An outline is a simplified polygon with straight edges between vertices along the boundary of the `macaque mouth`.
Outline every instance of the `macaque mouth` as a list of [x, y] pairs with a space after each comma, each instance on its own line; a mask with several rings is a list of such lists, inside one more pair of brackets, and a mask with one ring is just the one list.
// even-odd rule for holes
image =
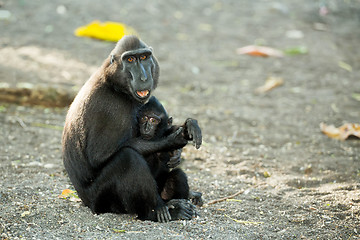
[[145, 98], [149, 96], [150, 92], [149, 90], [144, 90], [140, 91], [136, 91], [136, 95], [141, 98]]

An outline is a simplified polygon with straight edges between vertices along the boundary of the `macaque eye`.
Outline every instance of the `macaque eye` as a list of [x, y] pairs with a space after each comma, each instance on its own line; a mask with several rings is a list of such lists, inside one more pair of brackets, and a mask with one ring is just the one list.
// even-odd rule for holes
[[141, 122], [143, 122], [143, 123], [148, 121], [148, 118], [149, 117], [145, 116], [141, 118]]
[[148, 57], [145, 55], [141, 55], [140, 58], [142, 60], [144, 60]]
[[156, 124], [158, 124], [160, 121], [158, 119], [154, 118], [151, 118], [149, 119], [151, 123]]
[[136, 59], [135, 57], [131, 56], [127, 58], [127, 61], [130, 63], [134, 62]]

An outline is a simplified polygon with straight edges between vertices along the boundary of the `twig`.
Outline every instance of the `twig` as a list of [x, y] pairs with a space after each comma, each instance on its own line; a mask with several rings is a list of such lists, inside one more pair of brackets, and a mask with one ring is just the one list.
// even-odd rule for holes
[[[251, 188], [249, 188], [245, 190], [243, 189], [239, 191], [232, 195], [218, 199], [208, 202], [206, 205], [210, 205], [225, 201], [228, 199], [229, 199], [233, 198], [238, 195], [241, 194], [250, 189]], [[257, 184], [252, 187], [255, 188], [260, 185], [263, 185], [261, 184]]]
[[27, 126], [21, 118], [17, 117], [15, 117], [18, 123], [19, 123], [22, 128], [26, 129], [27, 127]]
[[31, 126], [44, 128], [56, 130], [62, 131], [63, 129], [63, 127], [62, 126], [52, 125], [42, 123], [34, 122], [30, 124], [32, 125]]
[[243, 189], [230, 196], [225, 197], [211, 201], [206, 204], [209, 205], [215, 204], [220, 202], [225, 201], [228, 199], [233, 198], [238, 195], [243, 193], [245, 190]]

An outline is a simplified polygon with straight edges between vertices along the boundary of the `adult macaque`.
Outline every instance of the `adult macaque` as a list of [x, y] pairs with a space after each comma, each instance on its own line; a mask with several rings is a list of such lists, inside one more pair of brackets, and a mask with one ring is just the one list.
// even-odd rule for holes
[[186, 199], [173, 199], [165, 203], [158, 192], [157, 185], [144, 156], [158, 152], [171, 151], [184, 147], [190, 139], [183, 133], [185, 128], [181, 127], [166, 137], [155, 141], [150, 141], [137, 136], [138, 126], [136, 115], [139, 107], [147, 102], [152, 92], [157, 86], [159, 75], [159, 66], [151, 48], [134, 36], [126, 36], [119, 41], [114, 49], [97, 72], [92, 75], [79, 92], [70, 107], [66, 119], [62, 140], [64, 165], [73, 184], [83, 202], [95, 213], [136, 213], [140, 219], [164, 222], [179, 219], [191, 219], [195, 214], [194, 206]]

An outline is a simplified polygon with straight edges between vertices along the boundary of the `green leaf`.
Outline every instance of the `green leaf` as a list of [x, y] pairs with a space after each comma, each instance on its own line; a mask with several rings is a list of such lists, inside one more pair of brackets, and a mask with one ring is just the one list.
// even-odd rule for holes
[[5, 112], [7, 109], [5, 106], [1, 105], [0, 106], [0, 113], [3, 112]]
[[360, 101], [360, 93], [353, 93], [352, 96], [352, 98], [358, 101]]
[[351, 72], [352, 72], [352, 66], [351, 65], [346, 63], [342, 61], [339, 61], [338, 63], [339, 67], [343, 68], [343, 69], [348, 71]]
[[283, 51], [286, 55], [292, 55], [307, 54], [308, 52], [308, 50], [306, 46], [298, 46], [296, 47], [288, 48]]

